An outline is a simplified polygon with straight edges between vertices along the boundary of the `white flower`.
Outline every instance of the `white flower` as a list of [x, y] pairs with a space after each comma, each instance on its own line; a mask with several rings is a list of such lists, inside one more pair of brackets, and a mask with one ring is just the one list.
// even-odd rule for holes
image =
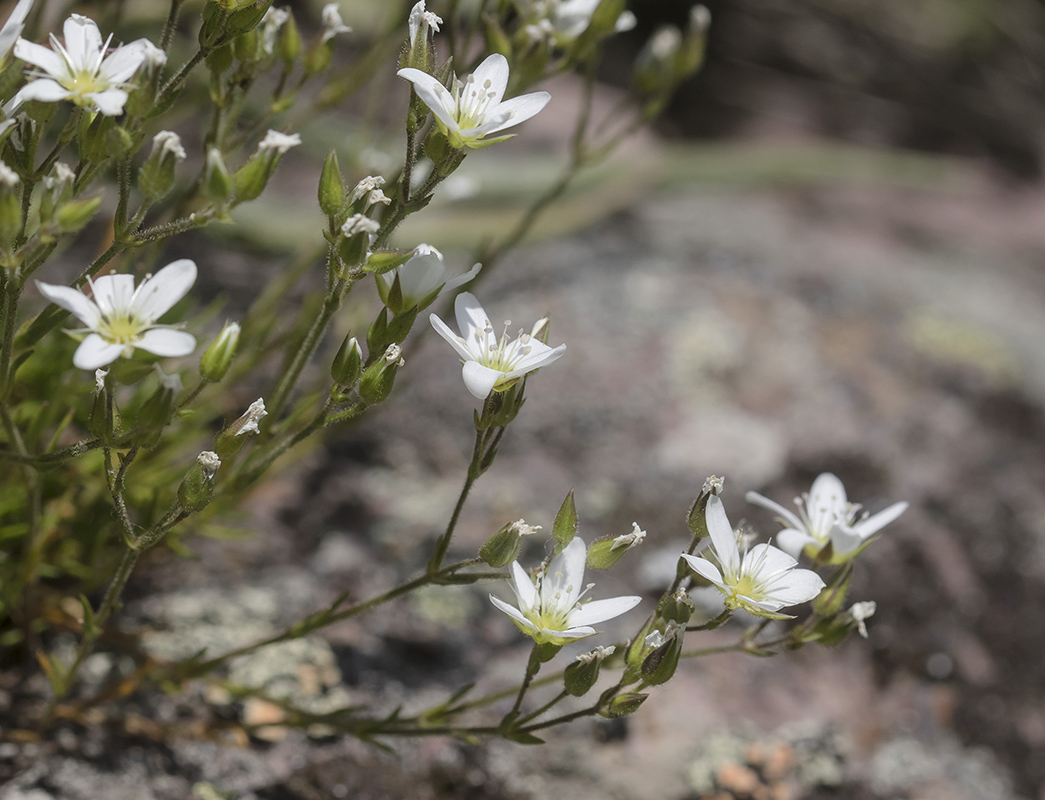
[[876, 605], [875, 601], [861, 601], [853, 604], [848, 612], [849, 616], [856, 622], [859, 635], [865, 639], [869, 638], [866, 626], [866, 620], [873, 616], [876, 611]]
[[63, 25], [64, 44], [51, 34], [51, 49], [22, 39], [16, 42], [14, 52], [16, 57], [38, 68], [29, 74], [36, 78], [19, 91], [10, 105], [14, 108], [27, 101], [55, 102], [67, 99], [90, 110], [109, 116], [121, 115], [128, 96], [128, 90], [134, 88], [128, 81], [148, 58], [150, 43], [142, 39], [118, 47], [105, 55], [111, 36], [104, 43], [95, 21], [74, 13]]
[[534, 639], [538, 644], [547, 643], [560, 645], [597, 633], [591, 626], [626, 613], [642, 600], [637, 596], [626, 596], [594, 601], [580, 602], [592, 584], [582, 590], [587, 546], [576, 536], [551, 562], [544, 572], [538, 573], [535, 584], [517, 561], [511, 564], [511, 587], [516, 597], [518, 608], [491, 595], [490, 600], [498, 608], [510, 616], [520, 630]]
[[633, 532], [621, 535], [614, 538], [610, 547], [611, 551], [622, 547], [626, 549], [630, 549], [640, 543], [646, 537], [647, 532], [639, 527], [638, 522], [633, 522]]
[[550, 101], [550, 95], [543, 91], [526, 94], [502, 102], [503, 96], [508, 84], [509, 66], [506, 58], [497, 52], [486, 58], [473, 73], [462, 80], [454, 76], [453, 89], [449, 91], [433, 76], [414, 68], [402, 68], [397, 74], [412, 83], [417, 94], [433, 113], [438, 126], [454, 148], [470, 147], [475, 148], [495, 143], [509, 137], [484, 138], [519, 124], [538, 113]]
[[726, 608], [740, 608], [760, 616], [779, 616], [775, 613], [781, 608], [809, 601], [817, 596], [825, 585], [822, 579], [812, 570], [796, 569], [797, 561], [781, 550], [768, 544], [759, 544], [748, 550], [746, 544], [742, 554], [739, 545], [739, 538], [730, 525], [720, 498], [714, 495], [709, 497], [706, 512], [706, 522], [712, 543], [711, 551], [717, 564], [703, 557], [681, 554], [692, 569], [715, 585], [725, 596]]
[[322, 27], [322, 42], [326, 42], [341, 33], [347, 33], [351, 32], [352, 28], [344, 24], [343, 20], [340, 13], [340, 7], [338, 3], [328, 3], [323, 8], [321, 13]]
[[32, 7], [34, 0], [20, 0], [0, 30], [0, 62], [4, 61], [19, 37], [24, 27], [25, 20]]
[[[590, 25], [592, 16], [601, 0], [565, 0], [554, 7], [551, 21], [554, 28], [554, 35], [559, 44], [565, 44], [579, 37]], [[615, 31], [620, 32], [629, 30], [635, 26], [637, 20], [631, 12], [626, 11], [621, 13], [615, 24]]]
[[169, 325], [160, 325], [155, 322], [180, 300], [196, 281], [197, 269], [193, 260], [181, 259], [170, 264], [152, 276], [147, 276], [136, 289], [133, 276], [128, 274], [108, 275], [89, 281], [92, 297], [88, 297], [81, 291], [70, 287], [36, 282], [38, 289], [47, 299], [71, 312], [83, 322], [86, 328], [76, 332], [86, 334], [72, 358], [77, 368], [93, 370], [108, 365], [122, 355], [130, 356], [135, 348], [161, 356], [183, 356], [195, 350], [196, 342], [192, 335]]
[[259, 434], [259, 423], [262, 418], [268, 415], [263, 398], [259, 398], [249, 405], [247, 411], [229, 428], [235, 428], [234, 436], [238, 436], [250, 433]]
[[829, 473], [823, 473], [816, 478], [808, 495], [794, 499], [798, 509], [798, 515], [756, 492], [747, 492], [746, 499], [750, 502], [776, 512], [787, 527], [776, 536], [780, 547], [796, 558], [804, 550], [813, 558], [828, 544], [832, 544], [832, 560], [841, 561], [853, 556], [871, 541], [872, 537], [886, 525], [898, 518], [908, 507], [907, 502], [899, 502], [870, 517], [865, 513], [860, 517], [861, 506], [847, 502], [845, 487], [837, 477]]
[[567, 349], [565, 343], [553, 349], [535, 338], [547, 322], [545, 318], [537, 322], [529, 335], [521, 331], [516, 339], [510, 341], [507, 331], [511, 321], [506, 321], [504, 333], [498, 339], [488, 316], [472, 294], [465, 292], [456, 297], [455, 312], [461, 335], [457, 335], [433, 313], [430, 317], [431, 323], [436, 330], [456, 351], [463, 361], [462, 375], [467, 388], [476, 398], [485, 399], [493, 391], [507, 390], [520, 378], [559, 359]]
[[302, 142], [299, 134], [286, 134], [270, 129], [259, 143], [257, 149], [257, 155], [265, 155], [273, 152], [280, 156], [284, 155], [290, 148], [300, 145]]
[[423, 308], [429, 305], [442, 293], [451, 291], [473, 279], [480, 272], [481, 264], [475, 264], [468, 272], [453, 276], [448, 276], [441, 252], [430, 245], [421, 244], [407, 261], [394, 269], [376, 276], [379, 293], [383, 302], [388, 303], [389, 295], [398, 277], [402, 299], [401, 309], [409, 309], [417, 306]]
[[443, 21], [439, 16], [432, 12], [426, 11], [424, 0], [421, 0], [414, 5], [410, 13], [408, 21], [409, 29], [409, 40], [411, 45], [417, 43], [418, 32], [422, 31], [422, 36], [427, 37], [427, 30], [430, 29], [434, 32], [438, 32]]

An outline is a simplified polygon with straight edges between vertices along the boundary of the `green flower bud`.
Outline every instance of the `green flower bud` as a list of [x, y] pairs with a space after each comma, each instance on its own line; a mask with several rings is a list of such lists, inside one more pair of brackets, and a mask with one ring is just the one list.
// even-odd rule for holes
[[186, 153], [177, 134], [170, 131], [161, 131], [153, 137], [151, 152], [138, 174], [138, 186], [145, 198], [151, 202], [161, 199], [168, 194], [174, 183], [176, 165], [186, 158]]
[[209, 382], [219, 382], [227, 372], [236, 353], [241, 329], [239, 324], [234, 322], [227, 322], [219, 334], [206, 349], [201, 357], [199, 370], [201, 378]]
[[[111, 447], [121, 426], [119, 412], [114, 399], [111, 399], [110, 390], [106, 382], [109, 371], [98, 369], [94, 372], [96, 384], [91, 413], [89, 420], [89, 428], [92, 434], [100, 439], [105, 444]], [[112, 417], [110, 421], [110, 405]]]
[[318, 198], [320, 207], [324, 214], [330, 217], [335, 217], [340, 213], [345, 204], [346, 194], [343, 180], [339, 166], [336, 151], [331, 150], [324, 163], [318, 189]]
[[255, 154], [250, 161], [237, 171], [235, 177], [235, 197], [237, 203], [252, 201], [261, 194], [273, 174], [282, 156], [291, 148], [300, 144], [301, 140], [298, 134], [286, 134], [270, 129], [259, 144]]
[[293, 15], [288, 9], [288, 17], [281, 30], [278, 48], [279, 54], [286, 70], [290, 71], [300, 55], [302, 47], [302, 40]]
[[211, 51], [206, 58], [205, 62], [207, 67], [214, 76], [219, 76], [230, 68], [234, 61], [234, 54], [232, 44], [226, 44]]
[[103, 197], [99, 196], [85, 198], [67, 203], [59, 209], [55, 217], [55, 221], [62, 232], [75, 232], [80, 230], [93, 218], [101, 203]]
[[491, 567], [500, 568], [516, 560], [520, 552], [522, 537], [530, 535], [541, 529], [541, 526], [531, 526], [521, 519], [506, 525], [486, 540], [480, 548], [479, 557]]
[[219, 458], [224, 462], [239, 452], [251, 434], [260, 434], [259, 425], [260, 420], [267, 415], [263, 399], [259, 398], [250, 405], [245, 413], [217, 435], [215, 442], [215, 450]]
[[331, 366], [330, 374], [335, 384], [343, 388], [351, 388], [358, 382], [362, 373], [363, 359], [361, 348], [356, 338], [350, 335], [343, 342], [337, 353]]
[[647, 697], [647, 694], [639, 692], [627, 692], [616, 696], [611, 700], [606, 708], [600, 711], [601, 715], [608, 718], [617, 718], [627, 716], [637, 711]]
[[677, 27], [669, 25], [659, 28], [648, 41], [636, 59], [634, 78], [635, 86], [642, 95], [655, 95], [670, 89], [676, 78], [677, 73], [676, 62], [683, 44], [683, 35]]
[[76, 176], [72, 169], [64, 163], [59, 161], [54, 164], [49, 175], [42, 179], [44, 190], [41, 197], [40, 212], [41, 221], [46, 223], [52, 219], [56, 210], [69, 200], [72, 196]]
[[397, 345], [391, 343], [386, 350], [384, 356], [376, 361], [363, 373], [359, 385], [359, 395], [367, 403], [372, 405], [382, 402], [388, 397], [392, 390], [396, 373], [399, 367], [403, 366], [404, 362], [401, 356], [401, 348]]
[[627, 551], [639, 544], [646, 537], [646, 532], [639, 528], [638, 524], [633, 522], [633, 532], [615, 537], [607, 537], [597, 540], [588, 548], [587, 557], [587, 565], [596, 569], [607, 569], [615, 565]]
[[235, 38], [232, 44], [232, 53], [235, 58], [247, 64], [252, 64], [260, 60], [260, 42], [259, 35], [257, 30], [251, 30]]
[[597, 682], [603, 660], [614, 653], [615, 646], [604, 647], [600, 646], [589, 652], [577, 656], [576, 660], [566, 667], [564, 675], [564, 688], [570, 696], [580, 697], [587, 693]]
[[216, 147], [211, 147], [208, 151], [205, 168], [204, 181], [204, 192], [208, 200], [217, 207], [221, 208], [227, 206], [233, 197], [233, 181], [225, 163], [220, 150]]
[[178, 490], [179, 502], [186, 511], [199, 511], [209, 504], [213, 496], [215, 475], [222, 464], [217, 454], [211, 451], [204, 451], [198, 456], [196, 461], [186, 474], [181, 483]]

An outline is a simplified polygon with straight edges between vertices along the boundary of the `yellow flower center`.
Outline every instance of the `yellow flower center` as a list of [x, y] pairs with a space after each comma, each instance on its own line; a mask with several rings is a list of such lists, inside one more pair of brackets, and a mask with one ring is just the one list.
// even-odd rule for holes
[[60, 82], [63, 87], [76, 95], [73, 100], [77, 102], [89, 94], [101, 92], [110, 88], [108, 82], [100, 79], [98, 75], [86, 70], [73, 73]]
[[129, 316], [119, 316], [121, 317], [105, 318], [99, 327], [98, 333], [105, 339], [113, 343], [122, 344], [131, 343], [139, 337], [145, 327], [141, 321]]

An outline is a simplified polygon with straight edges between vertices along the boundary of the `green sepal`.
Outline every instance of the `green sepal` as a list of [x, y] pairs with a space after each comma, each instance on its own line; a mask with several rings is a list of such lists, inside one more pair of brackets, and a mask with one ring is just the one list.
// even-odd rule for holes
[[574, 497], [574, 492], [571, 488], [562, 504], [554, 520], [552, 530], [555, 546], [554, 552], [559, 553], [571, 542], [576, 535], [578, 527], [578, 520]]

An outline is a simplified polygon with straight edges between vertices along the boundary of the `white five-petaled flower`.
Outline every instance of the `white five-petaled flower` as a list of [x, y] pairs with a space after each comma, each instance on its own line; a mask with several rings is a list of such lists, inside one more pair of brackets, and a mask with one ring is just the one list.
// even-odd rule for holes
[[538, 573], [535, 583], [517, 561], [511, 564], [511, 586], [518, 604], [518, 608], [491, 595], [490, 600], [499, 609], [509, 615], [520, 630], [531, 637], [539, 644], [549, 643], [559, 645], [595, 634], [596, 630], [591, 626], [626, 613], [642, 600], [637, 596], [624, 596], [600, 600], [582, 602], [583, 596], [593, 584], [582, 586], [587, 548], [582, 540], [575, 537], [550, 563], [544, 572]]
[[841, 561], [853, 556], [871, 541], [872, 537], [888, 524], [898, 518], [908, 507], [907, 502], [897, 502], [873, 516], [860, 515], [861, 505], [848, 502], [844, 486], [838, 478], [830, 473], [823, 473], [816, 478], [808, 495], [796, 499], [797, 514], [755, 492], [747, 492], [746, 499], [750, 502], [777, 513], [787, 527], [777, 534], [777, 541], [782, 549], [797, 558], [804, 550], [813, 558], [830, 543], [832, 547], [832, 560]]
[[451, 291], [473, 279], [480, 272], [481, 264], [475, 264], [468, 272], [453, 276], [448, 276], [441, 251], [427, 244], [419, 244], [413, 255], [406, 262], [392, 270], [377, 275], [378, 290], [383, 302], [388, 303], [391, 291], [398, 277], [402, 297], [401, 308], [408, 309], [418, 306], [422, 309], [430, 304], [442, 293]]
[[550, 94], [541, 90], [504, 101], [503, 96], [508, 85], [509, 67], [507, 59], [497, 52], [486, 58], [473, 73], [462, 80], [454, 76], [452, 91], [448, 90], [433, 76], [414, 68], [402, 68], [397, 74], [412, 83], [417, 94], [433, 113], [438, 126], [454, 148], [483, 147], [504, 140], [509, 136], [497, 136], [491, 139], [486, 138], [519, 124], [541, 111], [550, 99]]
[[25, 20], [32, 7], [34, 0], [20, 0], [0, 30], [0, 62], [4, 61], [19, 37], [24, 27]]
[[196, 279], [197, 269], [193, 260], [181, 259], [170, 264], [152, 276], [148, 276], [135, 288], [133, 275], [124, 274], [103, 276], [90, 281], [91, 297], [72, 287], [35, 282], [38, 288], [47, 299], [71, 312], [85, 324], [86, 328], [73, 332], [86, 334], [72, 358], [77, 368], [93, 370], [108, 365], [121, 356], [130, 356], [135, 348], [161, 356], [184, 356], [195, 350], [196, 342], [193, 336], [172, 326], [155, 323], [186, 294]]
[[797, 561], [782, 550], [768, 544], [759, 544], [741, 553], [740, 538], [730, 525], [720, 498], [712, 495], [708, 500], [705, 517], [712, 544], [711, 550], [717, 564], [706, 558], [685, 554], [681, 554], [692, 569], [717, 587], [725, 596], [726, 608], [741, 608], [756, 615], [776, 617], [779, 609], [809, 601], [816, 597], [825, 585], [822, 579], [812, 570], [796, 569]]
[[325, 43], [340, 33], [349, 33], [353, 29], [349, 26], [345, 25], [340, 13], [340, 5], [337, 3], [328, 3], [323, 8], [321, 13], [322, 29], [321, 39]]
[[257, 147], [257, 155], [263, 155], [271, 153], [275, 153], [280, 156], [284, 155], [290, 148], [300, 145], [302, 142], [299, 134], [295, 133], [291, 134], [286, 134], [270, 129], [259, 143]]
[[567, 349], [565, 344], [552, 348], [535, 338], [547, 322], [547, 318], [538, 321], [530, 333], [521, 332], [516, 339], [510, 339], [507, 330], [511, 323], [507, 320], [502, 335], [497, 337], [489, 318], [475, 297], [465, 291], [456, 297], [455, 312], [461, 335], [457, 335], [435, 314], [430, 315], [430, 322], [436, 330], [455, 350], [463, 361], [462, 375], [467, 388], [477, 398], [486, 399], [492, 391], [506, 390], [522, 377], [559, 359]]
[[26, 101], [56, 102], [67, 99], [90, 110], [109, 116], [120, 115], [128, 98], [128, 90], [134, 88], [128, 81], [149, 57], [151, 44], [143, 38], [118, 47], [105, 55], [112, 36], [104, 42], [95, 21], [74, 13], [63, 25], [64, 43], [51, 34], [51, 49], [19, 38], [13, 49], [16, 57], [39, 69], [28, 73], [35, 78], [18, 92], [11, 104], [14, 109]]

